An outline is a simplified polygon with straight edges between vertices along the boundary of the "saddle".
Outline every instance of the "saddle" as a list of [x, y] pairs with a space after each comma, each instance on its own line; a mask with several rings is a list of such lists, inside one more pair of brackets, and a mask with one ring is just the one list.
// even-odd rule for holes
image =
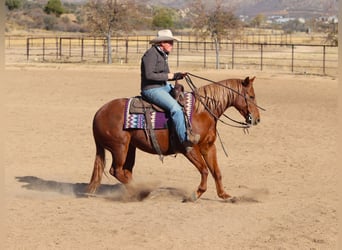
[[[141, 96], [137, 96], [133, 98], [132, 98], [130, 107], [129, 108], [129, 113], [145, 114], [146, 110], [152, 111], [165, 113], [165, 110], [158, 106], [147, 101]], [[179, 104], [183, 107], [184, 107], [185, 103], [184, 90], [184, 86], [176, 82], [175, 86], [174, 87], [171, 92], [171, 96], [176, 100], [177, 100]]]
[[133, 97], [130, 104], [129, 111], [130, 113], [139, 114], [145, 114], [146, 112], [146, 110], [165, 113], [165, 110], [160, 107], [145, 100], [144, 100], [142, 96], [135, 96], [137, 97]]
[[[160, 107], [145, 100], [144, 100], [142, 96], [137, 96], [132, 98], [130, 103], [129, 110], [130, 114], [142, 114], [145, 116], [146, 126], [145, 130], [147, 138], [151, 140], [152, 145], [158, 154], [161, 161], [163, 162], [163, 155], [160, 148], [153, 129], [151, 116], [152, 112], [158, 112], [165, 113], [165, 110]], [[183, 111], [185, 118], [187, 130], [190, 130], [190, 123], [185, 112], [184, 105], [185, 107], [185, 101], [184, 86], [176, 82], [174, 87], [171, 92], [171, 96], [177, 100], [179, 104], [183, 107]]]

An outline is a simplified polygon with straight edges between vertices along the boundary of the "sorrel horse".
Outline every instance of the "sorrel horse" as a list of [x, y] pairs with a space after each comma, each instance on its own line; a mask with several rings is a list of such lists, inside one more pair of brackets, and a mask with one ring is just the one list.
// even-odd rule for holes
[[[207, 178], [209, 171], [214, 178], [216, 185], [217, 194], [221, 199], [229, 200], [232, 196], [225, 192], [222, 182], [222, 178], [220, 169], [217, 160], [215, 141], [217, 136], [216, 124], [219, 118], [225, 111], [228, 107], [235, 107], [245, 119], [247, 125], [257, 125], [260, 121], [260, 117], [253, 86], [253, 82], [256, 77], [250, 78], [248, 77], [244, 79], [228, 79], [206, 85], [196, 89], [192, 92], [195, 97], [195, 101], [193, 106], [192, 129], [195, 133], [200, 134], [200, 141], [193, 148], [190, 152], [186, 152], [179, 142], [176, 142], [176, 146], [171, 147], [169, 130], [165, 129], [155, 130], [155, 135], [163, 155], [168, 155], [177, 153], [181, 153], [193, 163], [200, 173], [201, 177], [200, 183], [197, 189], [188, 199], [192, 201], [197, 200], [207, 189]], [[158, 154], [149, 140], [147, 139], [145, 131], [137, 129], [131, 130], [123, 130], [125, 104], [128, 98], [123, 98], [110, 101], [99, 109], [96, 113], [93, 120], [93, 134], [96, 146], [96, 154], [93, 171], [90, 182], [87, 188], [87, 193], [94, 193], [100, 184], [105, 166], [105, 150], [108, 150], [112, 156], [112, 163], [109, 171], [115, 178], [128, 187], [132, 179], [133, 169], [135, 162], [136, 148], [152, 154]]]

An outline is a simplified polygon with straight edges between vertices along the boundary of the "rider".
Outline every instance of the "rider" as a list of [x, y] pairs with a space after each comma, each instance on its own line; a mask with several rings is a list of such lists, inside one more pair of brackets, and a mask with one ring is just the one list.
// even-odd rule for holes
[[170, 73], [168, 62], [168, 56], [172, 49], [174, 41], [179, 41], [172, 33], [169, 29], [157, 31], [157, 37], [150, 41], [151, 47], [146, 51], [141, 60], [141, 94], [143, 98], [161, 107], [168, 112], [169, 112], [179, 139], [182, 144], [185, 148], [187, 152], [191, 151], [193, 144], [197, 144], [200, 138], [198, 134], [187, 133], [186, 129], [185, 120], [182, 108], [176, 100], [171, 96], [170, 92], [174, 86], [168, 81], [172, 81], [182, 79], [187, 74], [182, 72], [174, 73]]

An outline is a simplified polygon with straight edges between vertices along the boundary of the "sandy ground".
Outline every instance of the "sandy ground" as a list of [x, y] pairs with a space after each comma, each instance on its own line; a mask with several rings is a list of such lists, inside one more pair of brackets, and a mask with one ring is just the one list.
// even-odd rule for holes
[[[199, 172], [181, 155], [166, 157], [162, 165], [156, 155], [151, 155], [138, 151], [134, 176], [138, 186], [143, 190], [150, 190], [151, 194], [143, 201], [131, 200], [127, 197], [123, 186], [110, 176], [104, 178], [97, 197], [85, 198], [79, 196], [90, 179], [95, 152], [91, 128], [93, 115], [100, 106], [113, 98], [139, 95], [139, 70], [132, 68], [114, 68], [109, 66], [39, 65], [10, 66], [1, 77], [5, 98], [5, 120], [7, 131], [4, 136], [5, 156], [3, 164], [5, 168], [6, 230], [5, 249], [228, 249], [336, 249], [338, 231], [337, 214], [338, 201], [336, 152], [337, 114], [337, 80], [330, 77], [239, 71], [190, 71], [196, 74], [215, 80], [256, 75], [255, 88], [258, 104], [268, 110], [261, 113], [261, 123], [244, 134], [242, 130], [219, 124], [218, 128], [229, 155], [227, 159], [218, 141], [218, 157], [226, 190], [241, 199], [235, 204], [224, 202], [217, 197], [213, 180], [209, 178], [207, 192], [195, 203], [182, 203], [183, 197], [196, 189], [200, 180]], [[107, 153], [107, 173], [111, 159]], [[230, 114], [236, 116], [235, 111], [231, 109]]]

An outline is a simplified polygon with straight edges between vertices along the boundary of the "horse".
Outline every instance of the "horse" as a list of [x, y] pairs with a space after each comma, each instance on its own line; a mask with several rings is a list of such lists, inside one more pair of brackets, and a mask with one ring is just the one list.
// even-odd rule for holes
[[[207, 189], [207, 177], [210, 172], [215, 181], [216, 186], [216, 190], [218, 197], [224, 200], [229, 200], [235, 198], [224, 190], [221, 171], [218, 164], [215, 142], [217, 138], [217, 123], [222, 115], [229, 107], [233, 107], [244, 117], [247, 127], [258, 124], [260, 121], [259, 107], [256, 103], [256, 99], [253, 84], [255, 76], [252, 78], [239, 79], [235, 78], [222, 80], [217, 82], [212, 82], [195, 89], [191, 92], [195, 98], [193, 106], [193, 114], [191, 124], [192, 131], [200, 135], [200, 141], [194, 145], [191, 151], [187, 152], [178, 141], [171, 143], [170, 138], [171, 131], [167, 128], [155, 130], [155, 136], [159, 144], [160, 150], [163, 155], [169, 155], [177, 153], [181, 153], [196, 167], [200, 174], [201, 178], [199, 186], [186, 200], [195, 201], [200, 198]], [[137, 148], [145, 152], [152, 154], [158, 154], [151, 142], [146, 136], [146, 131], [139, 129], [128, 130], [123, 128], [125, 104], [129, 98], [118, 98], [110, 101], [102, 106], [96, 113], [93, 120], [93, 135], [96, 147], [96, 152], [93, 171], [86, 192], [90, 194], [94, 194], [101, 183], [101, 179], [105, 168], [105, 150], [109, 151], [112, 156], [112, 162], [109, 173], [128, 188], [133, 179], [133, 168], [135, 163], [136, 151]]]

